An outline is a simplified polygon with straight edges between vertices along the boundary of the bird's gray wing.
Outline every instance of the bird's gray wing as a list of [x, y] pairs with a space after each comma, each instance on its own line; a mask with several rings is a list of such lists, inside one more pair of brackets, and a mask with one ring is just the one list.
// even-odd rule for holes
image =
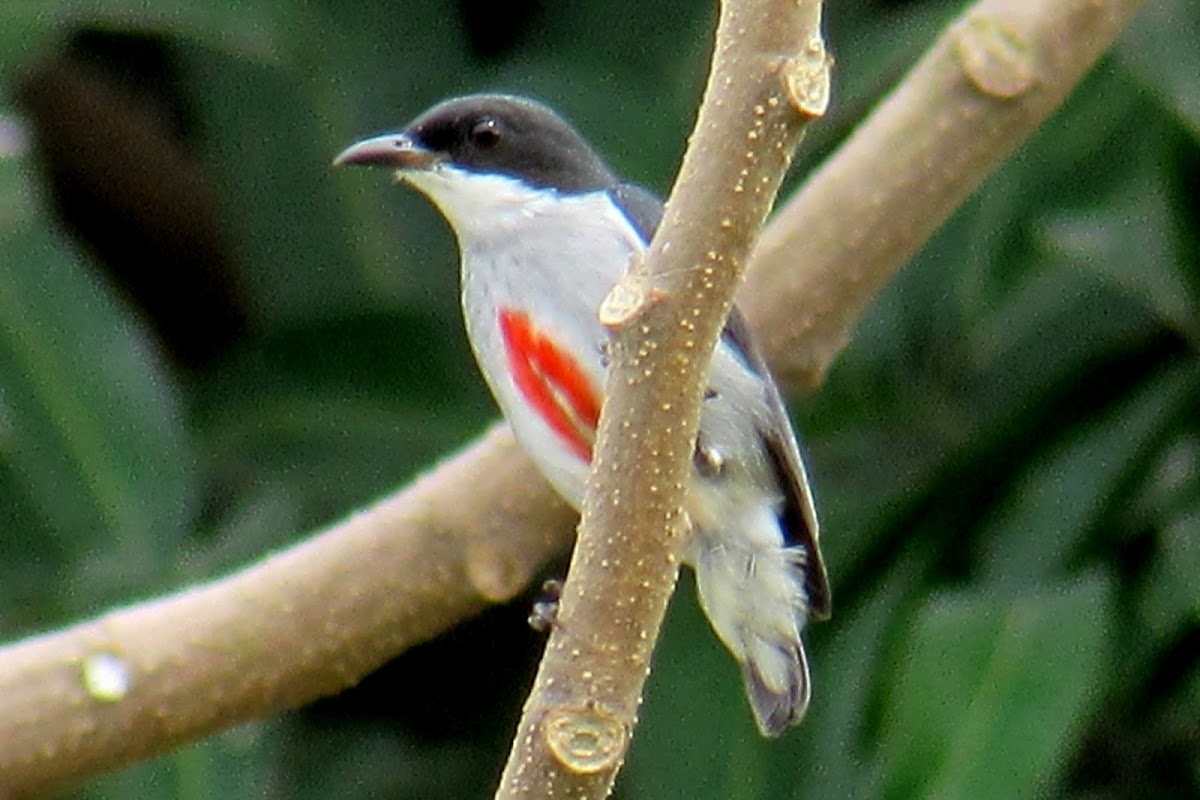
[[809, 482], [789, 416], [780, 393], [739, 309], [734, 305], [726, 322], [722, 337], [740, 356], [750, 369], [762, 377], [769, 410], [769, 421], [759, 430], [773, 462], [777, 478], [785, 489], [785, 503], [782, 517], [787, 544], [801, 546], [806, 556], [804, 571], [809, 615], [816, 620], [827, 620], [831, 613], [831, 594], [826, 570], [819, 547], [819, 528]]
[[[777, 477], [785, 492], [783, 525], [788, 544], [802, 547], [807, 559], [804, 570], [810, 615], [817, 620], [828, 619], [831, 609], [831, 599], [826, 569], [820, 553], [818, 524], [806, 472], [783, 400], [740, 311], [735, 305], [731, 310], [722, 333], [722, 341], [762, 380], [769, 409], [769, 423], [760, 432], [771, 456]], [[621, 182], [608, 190], [610, 196], [648, 245], [662, 219], [663, 204], [654, 194], [635, 184]]]
[[[631, 183], [620, 183], [607, 190], [614, 203], [624, 214], [648, 246], [661, 221], [663, 214], [663, 204], [657, 196], [639, 185]], [[745, 345], [754, 343], [735, 305], [722, 333], [722, 338], [748, 367], [761, 377], [769, 375], [760, 357]]]

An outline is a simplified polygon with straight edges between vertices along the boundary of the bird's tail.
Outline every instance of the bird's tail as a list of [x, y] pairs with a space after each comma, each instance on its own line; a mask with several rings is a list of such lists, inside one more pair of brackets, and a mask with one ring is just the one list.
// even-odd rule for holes
[[[773, 530], [771, 536], [747, 536], [745, 528], [736, 535], [718, 534], [699, 529], [694, 534], [688, 558], [696, 572], [699, 599], [715, 632], [740, 664], [747, 696], [762, 734], [774, 738], [801, 721], [810, 703], [811, 685], [801, 634], [808, 607], [804, 587], [804, 551], [775, 544], [781, 538]], [[763, 508], [764, 518], [751, 523], [779, 525], [770, 508]]]
[[805, 652], [801, 641], [785, 650], [759, 639], [756, 643], [767, 652], [749, 656], [740, 663], [745, 689], [759, 729], [764, 736], [773, 737], [779, 736], [789, 727], [800, 723], [806, 713], [811, 695], [811, 687]]

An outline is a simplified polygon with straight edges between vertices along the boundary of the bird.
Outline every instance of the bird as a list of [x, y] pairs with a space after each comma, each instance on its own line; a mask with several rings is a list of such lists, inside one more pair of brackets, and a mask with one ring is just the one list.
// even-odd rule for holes
[[[437, 103], [401, 129], [356, 141], [335, 157], [333, 164], [382, 167], [429, 198], [455, 233], [461, 257], [462, 306], [470, 344], [483, 375], [516, 438], [554, 488], [578, 510], [582, 503], [605, 386], [607, 333], [598, 316], [599, 307], [631, 261], [645, 253], [663, 215], [662, 202], [646, 189], [621, 179], [576, 128], [543, 103], [511, 94], [474, 94]], [[818, 523], [806, 470], [782, 397], [736, 305], [717, 344], [709, 370], [686, 507], [692, 527], [681, 558], [694, 570], [700, 604], [716, 634], [738, 662], [758, 730], [774, 738], [803, 719], [811, 699], [811, 681], [802, 635], [807, 621], [828, 619], [832, 598], [819, 544]]]

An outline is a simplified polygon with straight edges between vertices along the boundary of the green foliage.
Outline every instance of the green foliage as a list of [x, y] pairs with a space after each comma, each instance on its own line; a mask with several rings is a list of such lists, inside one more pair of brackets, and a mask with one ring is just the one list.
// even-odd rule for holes
[[[0, 232], [0, 319], [0, 437], [2, 448], [0, 495], [10, 512], [0, 544], [14, 577], [0, 582], [1, 616], [7, 627], [33, 624], [36, 618], [25, 593], [37, 594], [60, 613], [76, 615], [99, 602], [114, 603], [169, 566], [169, 553], [183, 538], [194, 517], [198, 487], [194, 449], [181, 418], [179, 387], [172, 385], [145, 332], [96, 277], [21, 201], [30, 195], [25, 175], [5, 164], [16, 190], [5, 202], [14, 212]], [[60, 591], [46, 591], [69, 574], [71, 586]]]
[[1030, 592], [1013, 601], [990, 592], [933, 599], [918, 617], [907, 652], [884, 710], [882, 760], [885, 772], [884, 797], [1007, 798], [1025, 795], [1051, 763], [1093, 696], [1105, 665], [1102, 646], [1107, 609], [1105, 580], [1093, 579], [1053, 594]]
[[[1, 108], [0, 181], [0, 636], [11, 640], [232, 569], [380, 496], [479, 431], [494, 413], [460, 332], [454, 242], [428, 204], [369, 175], [331, 173], [328, 160], [355, 137], [402, 122], [443, 95], [495, 88], [538, 95], [564, 110], [628, 176], [665, 191], [681, 152], [705, 70], [713, 13], [710, 4], [635, 0], [563, 4], [393, 3], [204, 3], [7, 1], [0, 9], [0, 76], [11, 98]], [[835, 601], [835, 618], [810, 630], [816, 695], [806, 723], [777, 742], [758, 739], [731, 662], [709, 632], [685, 578], [658, 654], [630, 761], [617, 787], [620, 798], [1184, 797], [1200, 794], [1200, 358], [1200, 55], [1200, 12], [1190, 0], [1155, 0], [1061, 111], [929, 243], [872, 308], [821, 392], [796, 408], [818, 486]], [[75, 797], [484, 797], [498, 773], [533, 656], [517, 610], [405, 658], [347, 698], [237, 729], [81, 787]], [[14, 121], [43, 126], [16, 89], [89, 30], [84, 63], [171, 96], [170, 127], [202, 170], [230, 249], [240, 328], [199, 331], [200, 340], [229, 341], [201, 359], [186, 358], [129, 274], [53, 220], [49, 183], [10, 132]], [[827, 27], [838, 62], [836, 110], [810, 137], [797, 177], [834, 146], [961, 6], [960, 2], [830, 2]], [[132, 32], [165, 52], [170, 82], [154, 82], [121, 58]], [[85, 136], [73, 144], [112, 186], [129, 172], [105, 172], [106, 153]], [[155, 271], [171, 275], [180, 263], [164, 258]]]

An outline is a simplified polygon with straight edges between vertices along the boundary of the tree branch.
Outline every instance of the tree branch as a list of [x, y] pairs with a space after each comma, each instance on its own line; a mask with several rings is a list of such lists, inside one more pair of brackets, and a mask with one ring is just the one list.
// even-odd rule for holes
[[159, 753], [236, 723], [297, 706], [349, 687], [398, 653], [521, 591], [545, 563], [569, 547], [573, 512], [552, 493], [503, 427], [497, 425], [480, 441], [401, 492], [321, 534], [233, 575], [162, 599], [112, 611], [100, 618], [0, 649], [0, 799], [41, 794], [88, 775]]
[[[0, 797], [30, 796], [162, 752], [220, 729], [338, 691], [411, 646], [433, 637], [489, 604], [507, 599], [571, 543], [571, 515], [499, 426], [477, 443], [379, 505], [230, 577], [0, 648]], [[778, 377], [792, 391], [817, 385], [860, 314], [880, 288], [963, 197], [1054, 109], [1146, 0], [983, 0], [950, 26], [924, 59], [767, 226], [754, 255], [741, 302]], [[956, 43], [981, 12], [1022, 43], [1035, 70], [1034, 83], [1009, 100], [976, 86]], [[131, 683], [122, 697], [98, 700], [82, 681], [89, 657], [109, 653], [123, 660]], [[974, 71], [996, 61], [978, 57], [990, 51], [967, 45]]]
[[[783, 382], [809, 391], [819, 386], [866, 306], [945, 220], [1061, 103], [1147, 0], [980, 0], [952, 23], [908, 74], [838, 150], [777, 213], [756, 248], [752, 262], [752, 289], [741, 304], [748, 318], [760, 332], [763, 349], [780, 356], [772, 365]], [[802, 316], [794, 313], [799, 299], [803, 300]]]
[[600, 317], [615, 333], [604, 403], [577, 543], [558, 615], [496, 795], [497, 799], [607, 797], [627, 751], [658, 633], [677, 578], [680, 550], [688, 530], [684, 505], [710, 358], [726, 319], [749, 251], [766, 217], [807, 122], [824, 111], [828, 98], [829, 64], [820, 30], [821, 0], [723, 0], [712, 66], [695, 128], [662, 223], [643, 264], [636, 262], [600, 309]]

